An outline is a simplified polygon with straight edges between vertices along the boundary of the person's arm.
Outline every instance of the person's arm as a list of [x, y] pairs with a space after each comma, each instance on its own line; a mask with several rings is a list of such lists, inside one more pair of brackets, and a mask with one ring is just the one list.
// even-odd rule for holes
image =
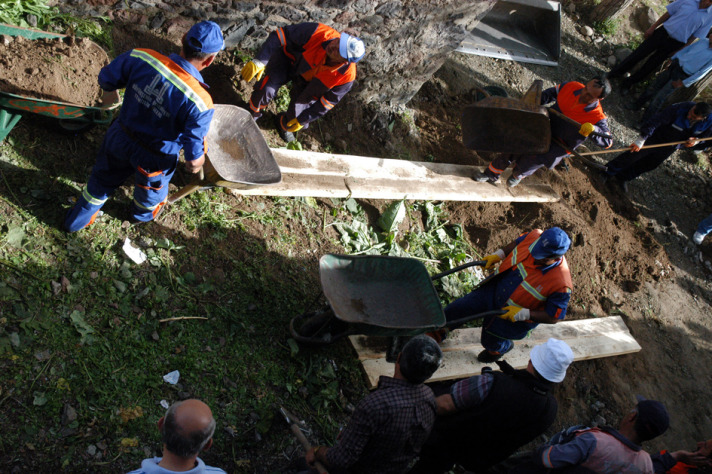
[[[594, 131], [600, 133], [611, 136], [612, 134], [610, 129], [608, 125], [607, 119], [605, 118], [594, 124]], [[604, 148], [610, 148], [613, 143], [613, 139], [601, 137], [597, 135], [589, 135], [589, 138], [593, 140], [599, 147]]]
[[311, 467], [315, 467], [315, 462], [317, 461], [321, 463], [324, 467], [328, 469], [330, 467], [327, 460], [327, 453], [331, 448], [324, 446], [316, 446], [311, 448], [307, 451], [305, 455], [305, 459], [307, 463]]
[[452, 414], [458, 411], [455, 405], [453, 398], [451, 394], [444, 394], [436, 398], [436, 414], [439, 416]]
[[483, 372], [481, 375], [475, 376], [459, 381], [452, 385], [449, 394], [442, 395], [436, 398], [436, 405], [437, 415], [447, 415], [472, 408], [480, 405], [489, 394], [493, 383], [493, 377], [491, 372]]
[[377, 410], [375, 413], [368, 397], [359, 403], [347, 426], [342, 432], [335, 446], [326, 450], [322, 459], [320, 449], [317, 454], [316, 458], [323, 462], [327, 468], [341, 469], [345, 470], [357, 462], [370, 438], [379, 425], [378, 415]]
[[652, 35], [655, 29], [656, 29], [666, 21], [670, 18], [670, 14], [669, 9], [670, 11], [670, 5], [668, 5], [668, 11], [657, 20], [644, 34], [644, 36], [646, 39]]
[[129, 77], [131, 57], [130, 56], [131, 50], [116, 57], [112, 62], [101, 69], [98, 78], [99, 86], [105, 91], [112, 91], [123, 88], [125, 87]]
[[548, 324], [554, 324], [565, 318], [566, 313], [571, 294], [570, 289], [564, 289], [563, 291], [553, 293], [548, 297], [544, 311], [531, 311], [530, 318], [533, 322]]
[[588, 433], [584, 433], [563, 444], [547, 445], [543, 446], [536, 450], [532, 461], [537, 465], [551, 469], [564, 468], [579, 465], [587, 460], [596, 447], [596, 440], [594, 436]]
[[195, 110], [189, 114], [187, 120], [180, 138], [184, 153], [186, 171], [190, 173], [197, 173], [201, 168], [204, 163], [207, 150], [207, 143], [204, 137], [207, 135], [214, 112], [214, 109], [210, 109], [202, 113], [197, 113]]
[[[689, 87], [696, 82], [708, 74], [712, 69], [712, 59], [707, 62], [704, 66], [694, 73], [687, 78], [681, 81], [681, 85], [684, 85], [685, 87]], [[675, 86], [674, 81], [672, 86]]]
[[266, 65], [274, 52], [280, 49], [291, 49], [302, 46], [307, 43], [318, 26], [318, 23], [299, 23], [301, 24], [290, 25], [280, 28], [270, 33], [268, 37], [263, 44], [255, 59]]
[[543, 90], [541, 96], [540, 105], [545, 105], [555, 101], [558, 95], [558, 92], [561, 86], [562, 85], [559, 85]]

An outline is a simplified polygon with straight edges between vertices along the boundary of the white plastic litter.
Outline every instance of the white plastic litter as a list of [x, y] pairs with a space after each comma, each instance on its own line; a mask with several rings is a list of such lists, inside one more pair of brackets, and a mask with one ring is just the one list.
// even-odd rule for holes
[[164, 399], [160, 401], [160, 405], [165, 409], [168, 409], [170, 406], [170, 404]]
[[139, 249], [131, 245], [131, 240], [127, 237], [126, 238], [123, 245], [123, 250], [130, 259], [137, 264], [140, 264], [146, 261], [147, 257], [145, 253]]
[[175, 370], [163, 376], [163, 380], [168, 383], [174, 385], [177, 383], [180, 377], [180, 374], [178, 370]]

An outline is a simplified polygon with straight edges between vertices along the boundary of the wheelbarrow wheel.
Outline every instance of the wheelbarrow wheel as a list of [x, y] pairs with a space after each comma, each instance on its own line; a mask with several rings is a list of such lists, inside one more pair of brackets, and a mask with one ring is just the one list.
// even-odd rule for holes
[[62, 133], [68, 135], [73, 135], [87, 132], [88, 131], [93, 128], [96, 124], [92, 122], [80, 120], [64, 119], [59, 119], [61, 120], [56, 120], [57, 130]]
[[339, 320], [329, 307], [322, 310], [302, 314], [293, 318], [290, 322], [290, 335], [298, 342], [306, 345], [317, 346], [324, 346], [332, 343], [352, 333], [349, 324]]

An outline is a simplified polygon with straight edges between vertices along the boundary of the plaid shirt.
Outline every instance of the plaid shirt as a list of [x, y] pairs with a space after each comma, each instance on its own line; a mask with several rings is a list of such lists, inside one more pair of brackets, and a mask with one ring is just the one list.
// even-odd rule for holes
[[330, 471], [357, 473], [402, 473], [407, 469], [409, 464], [418, 454], [429, 434], [434, 423], [436, 411], [435, 398], [431, 389], [423, 384], [413, 384], [404, 380], [381, 376], [379, 380], [378, 388], [359, 403], [349, 423], [343, 431], [336, 445], [328, 451], [326, 455]]

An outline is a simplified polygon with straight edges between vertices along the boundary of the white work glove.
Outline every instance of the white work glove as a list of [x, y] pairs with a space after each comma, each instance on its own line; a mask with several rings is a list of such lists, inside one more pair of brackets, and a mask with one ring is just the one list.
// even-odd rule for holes
[[645, 139], [641, 138], [640, 138], [634, 142], [631, 146], [631, 151], [634, 152], [638, 152], [643, 147], [645, 143]]

